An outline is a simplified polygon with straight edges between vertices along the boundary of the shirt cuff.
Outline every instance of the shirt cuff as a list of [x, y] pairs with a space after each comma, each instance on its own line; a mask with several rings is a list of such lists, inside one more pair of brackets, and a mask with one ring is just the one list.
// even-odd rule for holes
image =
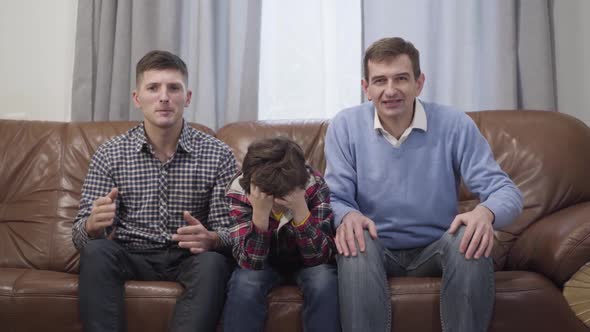
[[310, 218], [311, 214], [311, 212], [309, 212], [305, 218], [302, 221], [298, 222], [293, 221], [292, 224], [293, 226], [297, 228], [302, 226], [306, 224], [307, 220]]
[[230, 237], [229, 232], [225, 231], [217, 231], [217, 235], [218, 235], [220, 240], [218, 250], [223, 250], [227, 248], [231, 248], [232, 246], [232, 242]]
[[254, 223], [255, 222], [251, 222], [251, 229], [253, 232], [266, 238], [270, 238], [271, 236], [272, 231], [268, 229], [265, 231], [258, 228]]

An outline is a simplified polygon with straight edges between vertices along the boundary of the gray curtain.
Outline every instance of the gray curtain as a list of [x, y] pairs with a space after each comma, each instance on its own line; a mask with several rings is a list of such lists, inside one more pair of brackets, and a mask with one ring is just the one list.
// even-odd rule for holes
[[236, 1], [224, 0], [79, 0], [76, 39], [72, 102], [72, 121], [97, 121], [138, 120], [142, 118], [141, 112], [134, 108], [130, 95], [135, 86], [135, 65], [144, 54], [153, 49], [163, 49], [179, 54], [187, 64], [189, 71], [189, 89], [193, 89], [193, 99], [190, 107], [185, 110], [185, 119], [203, 124], [216, 129], [229, 122], [257, 119], [258, 71], [260, 32], [261, 0]]
[[421, 67], [426, 76], [426, 85], [421, 97], [427, 100], [454, 105], [466, 111], [489, 109], [512, 109], [521, 108], [547, 110], [556, 110], [556, 97], [552, 15], [553, 1], [543, 0], [490, 1], [480, 0], [449, 0], [441, 1], [419, 0], [414, 1], [394, 0], [364, 0], [363, 5], [363, 43], [365, 48], [381, 37], [398, 36], [412, 41], [421, 53]]

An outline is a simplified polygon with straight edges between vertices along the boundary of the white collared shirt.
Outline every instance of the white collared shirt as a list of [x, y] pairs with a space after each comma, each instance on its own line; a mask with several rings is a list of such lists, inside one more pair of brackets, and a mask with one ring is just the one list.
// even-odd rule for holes
[[402, 134], [399, 139], [397, 139], [387, 131], [383, 127], [378, 115], [377, 109], [375, 109], [374, 122], [374, 129], [380, 132], [387, 141], [395, 148], [399, 148], [403, 142], [407, 139], [413, 129], [421, 129], [425, 131], [427, 130], [427, 120], [425, 112], [423, 106], [420, 101], [416, 99], [414, 116], [409, 126]]

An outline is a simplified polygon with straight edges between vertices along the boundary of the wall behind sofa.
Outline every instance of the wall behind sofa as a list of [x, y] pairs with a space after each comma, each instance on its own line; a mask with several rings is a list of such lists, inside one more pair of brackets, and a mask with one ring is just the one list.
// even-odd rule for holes
[[590, 1], [584, 0], [554, 1], [554, 11], [556, 62], [556, 74], [558, 107], [559, 111], [576, 117], [590, 126], [590, 100], [589, 96], [590, 88], [590, 46], [590, 21], [586, 18], [590, 10]]
[[8, 0], [1, 3], [0, 16], [0, 118], [57, 121], [69, 121], [71, 112], [71, 92], [74, 52], [77, 0]]
[[[0, 119], [5, 118], [58, 121], [71, 121], [71, 92], [77, 7], [77, 0], [7, 0], [2, 2], [0, 13]], [[590, 100], [587, 96], [590, 89], [590, 65], [587, 60], [590, 53], [590, 22], [583, 17], [590, 11], [590, 1], [583, 0], [553, 1], [555, 31], [557, 94], [559, 111], [575, 116], [590, 125]]]

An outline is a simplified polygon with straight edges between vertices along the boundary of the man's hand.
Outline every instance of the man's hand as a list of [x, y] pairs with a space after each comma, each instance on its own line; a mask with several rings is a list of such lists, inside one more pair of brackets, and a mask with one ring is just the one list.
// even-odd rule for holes
[[113, 224], [116, 211], [116, 205], [115, 201], [118, 194], [118, 188], [113, 188], [106, 196], [96, 199], [93, 203], [90, 215], [85, 224], [85, 229], [88, 235], [92, 238], [98, 238], [102, 236], [105, 228]]
[[466, 259], [473, 257], [477, 259], [484, 255], [489, 258], [494, 244], [494, 237], [492, 223], [494, 219], [493, 213], [487, 208], [479, 204], [473, 211], [457, 215], [451, 224], [448, 232], [452, 234], [456, 232], [458, 228], [462, 225], [466, 226], [460, 245], [460, 252], [465, 254]]
[[184, 219], [190, 225], [177, 228], [177, 234], [172, 235], [172, 239], [179, 242], [179, 247], [189, 249], [194, 254], [198, 254], [218, 247], [220, 239], [219, 236], [216, 232], [209, 231], [201, 224], [199, 220], [191, 216], [189, 212], [185, 211], [183, 214]]
[[252, 205], [253, 213], [252, 220], [258, 229], [264, 231], [268, 230], [268, 226], [269, 218], [274, 202], [274, 196], [266, 194], [260, 190], [261, 189], [252, 183], [250, 186], [250, 193], [247, 197]]
[[302, 221], [307, 217], [310, 212], [305, 199], [305, 190], [301, 188], [297, 188], [282, 198], [275, 198], [274, 201], [277, 204], [285, 207], [289, 209], [293, 212], [293, 222], [298, 223]]
[[373, 239], [377, 239], [377, 233], [375, 224], [372, 220], [357, 212], [350, 212], [344, 216], [342, 222], [336, 231], [335, 241], [339, 255], [350, 256], [348, 255], [356, 256], [357, 252], [355, 242], [355, 238], [358, 242], [360, 251], [364, 252], [365, 248], [364, 233], [364, 229], [368, 229], [370, 234]]

